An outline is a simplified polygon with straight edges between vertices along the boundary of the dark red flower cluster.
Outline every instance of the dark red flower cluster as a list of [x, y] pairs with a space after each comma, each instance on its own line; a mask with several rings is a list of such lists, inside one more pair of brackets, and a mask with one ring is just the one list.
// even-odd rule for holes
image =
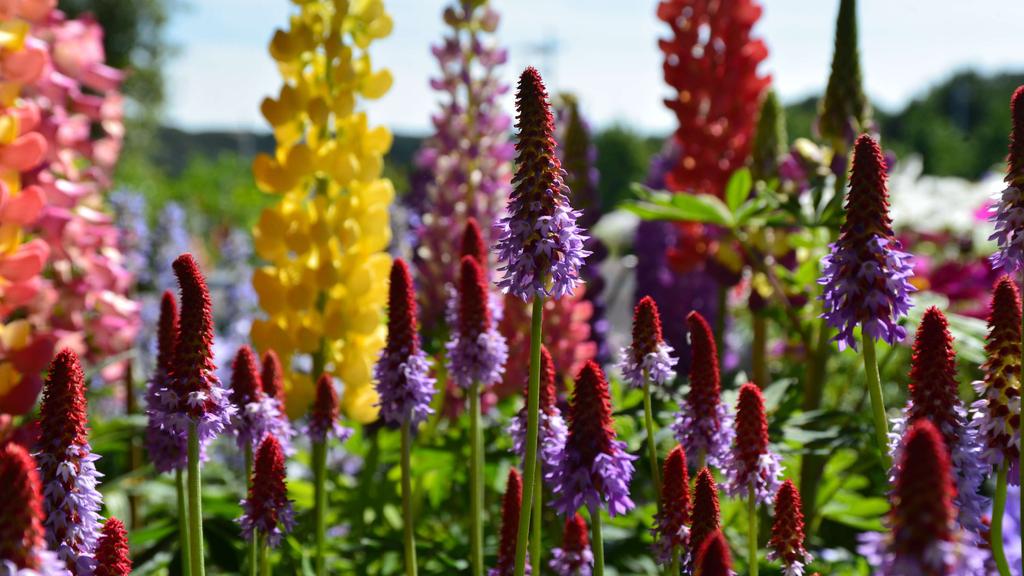
[[699, 472], [694, 489], [689, 545], [691, 556], [695, 558], [706, 539], [719, 529], [720, 515], [717, 486], [709, 469], [705, 467]]
[[778, 491], [775, 500], [775, 511], [769, 544], [773, 557], [779, 561], [785, 566], [790, 566], [797, 563], [804, 564], [807, 560], [808, 555], [804, 546], [804, 517], [802, 511], [802, 504], [799, 492], [791, 480], [786, 480]]
[[514, 568], [520, 518], [520, 509], [522, 502], [522, 479], [520, 473], [515, 468], [511, 468], [508, 475], [506, 491], [503, 498], [501, 531], [497, 567], [498, 574], [512, 574]]
[[488, 265], [488, 251], [485, 243], [477, 220], [472, 217], [468, 217], [466, 223], [461, 244], [460, 257], [469, 256], [476, 260], [482, 269], [486, 272]]
[[[179, 409], [193, 417], [199, 417], [214, 406], [216, 400], [208, 393], [213, 381], [211, 377], [215, 371], [212, 349], [214, 337], [214, 328], [211, 297], [205, 280], [193, 256], [187, 253], [177, 257], [172, 266], [179, 282], [181, 305], [178, 335], [176, 341], [172, 374], [172, 383], [179, 396]], [[189, 404], [188, 395], [195, 392], [206, 393], [207, 399], [205, 404]]]
[[264, 393], [271, 398], [276, 398], [281, 405], [282, 411], [285, 406], [285, 395], [283, 371], [280, 359], [276, 352], [272, 349], [266, 351], [263, 357], [261, 377], [261, 386]]
[[950, 460], [941, 435], [932, 423], [922, 419], [913, 425], [904, 438], [904, 450], [892, 497], [891, 526], [895, 553], [921, 558], [933, 542], [952, 540], [953, 500], [955, 490], [951, 474]]
[[104, 524], [95, 554], [96, 567], [93, 576], [127, 576], [131, 574], [132, 566], [127, 539], [127, 534], [123, 523], [115, 517], [110, 517]]
[[492, 322], [489, 304], [488, 289], [488, 281], [483, 268], [478, 260], [470, 254], [462, 257], [460, 268], [458, 292], [458, 329], [460, 337], [475, 342], [480, 335], [486, 333], [491, 327]]
[[634, 356], [634, 360], [638, 365], [642, 364], [646, 355], [657, 351], [658, 344], [663, 340], [660, 317], [656, 303], [650, 296], [645, 296], [635, 305], [632, 329], [632, 346], [631, 350]]
[[17, 568], [34, 570], [40, 567], [34, 551], [46, 548], [45, 535], [42, 523], [43, 514], [42, 507], [41, 485], [35, 460], [22, 446], [12, 443], [8, 443], [0, 447], [0, 484], [6, 492], [4, 498], [0, 498], [0, 547], [0, 558], [13, 563]]
[[929, 420], [943, 433], [946, 444], [950, 448], [958, 443], [958, 432], [962, 425], [956, 409], [960, 406], [956, 356], [953, 347], [953, 337], [949, 332], [947, 319], [940, 310], [933, 306], [926, 311], [916, 333], [909, 377], [910, 406], [907, 416], [909, 424], [923, 418]]
[[395, 259], [390, 272], [387, 344], [385, 354], [407, 356], [416, 353], [420, 346], [418, 327], [416, 298], [413, 284], [408, 266], [403, 259]]
[[718, 420], [717, 409], [719, 404], [721, 391], [720, 384], [719, 361], [717, 347], [712, 330], [706, 320], [695, 310], [687, 316], [692, 354], [692, 361], [689, 374], [690, 390], [686, 400], [695, 419], [704, 420]]
[[256, 358], [251, 348], [247, 345], [242, 345], [239, 349], [232, 364], [230, 401], [240, 410], [244, 410], [246, 404], [259, 400], [263, 393], [258, 369], [256, 363]]

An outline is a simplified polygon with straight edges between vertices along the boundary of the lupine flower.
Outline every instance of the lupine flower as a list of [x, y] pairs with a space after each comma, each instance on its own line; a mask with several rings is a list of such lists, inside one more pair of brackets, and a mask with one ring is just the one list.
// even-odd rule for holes
[[232, 418], [232, 427], [239, 450], [256, 449], [268, 435], [273, 435], [287, 454], [290, 450], [291, 427], [287, 425], [278, 409], [278, 401], [264, 393], [254, 354], [249, 345], [243, 345], [238, 351], [232, 365], [230, 400], [236, 410]]
[[998, 203], [994, 205], [990, 219], [995, 225], [995, 230], [988, 240], [996, 240], [998, 249], [990, 258], [994, 268], [999, 269], [1011, 274], [1024, 267], [1024, 86], [1020, 86], [1015, 91], [1011, 99], [1012, 130], [1010, 136], [1007, 174], [1004, 180], [1008, 186], [1001, 192]]
[[[555, 383], [556, 373], [551, 356], [546, 347], [542, 345], [541, 352], [539, 409], [539, 455], [544, 478], [549, 480], [553, 478], [560, 464], [564, 460], [566, 441], [568, 433], [565, 422], [558, 407]], [[525, 406], [512, 419], [508, 427], [508, 433], [513, 439], [513, 451], [519, 458], [525, 458], [527, 429], [527, 407]], [[527, 398], [528, 380], [523, 381], [523, 398]]]
[[895, 486], [891, 495], [892, 509], [888, 518], [890, 534], [863, 534], [859, 551], [873, 567], [875, 576], [902, 576], [908, 574], [943, 574], [951, 576], [981, 576], [988, 573], [986, 567], [988, 553], [976, 547], [955, 525], [956, 512], [953, 502], [955, 492], [947, 449], [940, 433], [930, 421], [922, 419], [912, 424], [903, 441], [902, 461], [896, 466], [898, 471]]
[[911, 255], [901, 251], [901, 245], [893, 233], [889, 210], [885, 162], [878, 144], [870, 136], [862, 135], [856, 141], [845, 209], [846, 216], [837, 241], [830, 245], [830, 253], [822, 258], [822, 276], [818, 283], [825, 287], [821, 298], [824, 310], [822, 316], [830, 326], [839, 330], [836, 339], [841, 350], [848, 346], [857, 348], [853, 329], [859, 324], [866, 336], [875, 340], [882, 339], [892, 345], [906, 337], [905, 329], [897, 323], [911, 307], [909, 293], [915, 290], [909, 281], [913, 273]]
[[560, 162], [555, 152], [554, 127], [546, 90], [537, 70], [529, 66], [521, 75], [516, 99], [518, 140], [517, 145], [516, 169], [506, 215], [500, 219], [497, 251], [503, 277], [497, 282], [503, 291], [526, 301], [534, 297], [561, 297], [574, 293], [581, 284], [580, 269], [589, 252], [583, 248], [586, 237], [576, 223], [580, 213], [572, 209], [568, 201], [569, 189], [565, 186]]
[[[965, 409], [959, 397], [959, 384], [957, 380], [957, 366], [952, 336], [949, 332], [946, 318], [936, 307], [930, 307], [925, 313], [916, 334], [909, 376], [910, 398], [901, 418], [896, 418], [889, 439], [894, 463], [901, 460], [901, 448], [899, 444], [905, 430], [914, 422], [923, 419], [931, 421], [943, 436], [945, 445], [950, 451], [949, 455], [957, 488], [954, 499], [959, 513], [958, 519], [962, 526], [978, 534], [983, 529], [981, 521], [988, 500], [978, 493], [989, 466], [983, 458], [976, 427], [971, 426]], [[890, 481], [894, 482], [897, 472], [894, 467], [890, 472]]]
[[718, 352], [711, 328], [699, 313], [692, 312], [686, 317], [690, 332], [692, 355], [689, 378], [690, 390], [672, 427], [678, 442], [687, 450], [689, 459], [697, 459], [698, 454], [704, 454], [709, 465], [723, 470], [729, 458], [729, 451], [734, 435], [732, 417], [720, 399], [720, 381]]
[[657, 560], [664, 565], [671, 562], [674, 548], [684, 552], [689, 538], [690, 510], [690, 502], [689, 479], [685, 452], [682, 447], [677, 445], [670, 452], [663, 465], [659, 512], [655, 516], [655, 524], [651, 532], [655, 539], [654, 548]]
[[395, 259], [391, 270], [388, 305], [388, 326], [387, 343], [375, 370], [376, 388], [380, 401], [381, 416], [388, 423], [399, 424], [407, 422], [414, 427], [434, 412], [430, 405], [434, 390], [435, 380], [430, 376], [427, 358], [420, 346], [415, 295], [408, 267], [402, 259]]
[[660, 319], [657, 306], [651, 297], [643, 297], [634, 309], [631, 346], [620, 350], [621, 359], [618, 365], [627, 383], [636, 388], [642, 388], [646, 378], [658, 387], [666, 387], [676, 376], [673, 368], [677, 362], [672, 347], [663, 340]]
[[329, 435], [344, 441], [351, 436], [352, 430], [341, 425], [338, 420], [338, 398], [330, 374], [322, 373], [317, 382], [315, 399], [311, 407], [309, 421], [307, 427], [307, 432], [312, 442], [325, 442]]
[[626, 443], [617, 440], [613, 425], [608, 386], [603, 371], [594, 361], [587, 363], [576, 378], [569, 415], [569, 432], [566, 444], [565, 455], [551, 476], [551, 481], [556, 498], [551, 506], [564, 516], [572, 516], [582, 505], [595, 512], [604, 504], [612, 516], [626, 513], [635, 506], [629, 494], [636, 456], [626, 453]]
[[244, 538], [250, 541], [257, 535], [265, 537], [268, 545], [273, 548], [279, 544], [283, 534], [290, 532], [295, 525], [292, 501], [287, 498], [286, 469], [284, 453], [280, 444], [274, 436], [268, 435], [258, 447], [247, 498], [241, 501], [244, 513], [239, 520]]
[[783, 576], [803, 576], [805, 566], [814, 559], [804, 547], [804, 521], [800, 493], [791, 480], [786, 480], [779, 489], [775, 499], [775, 510], [769, 545], [768, 559], [783, 563]]
[[734, 576], [735, 574], [732, 569], [732, 561], [728, 544], [721, 530], [716, 530], [706, 539], [697, 551], [693, 574], [697, 576]]
[[[520, 509], [522, 502], [522, 478], [517, 469], [511, 468], [508, 475], [506, 489], [502, 503], [502, 518], [500, 539], [497, 563], [496, 567], [488, 570], [488, 576], [510, 576], [514, 573], [517, 541], [520, 518]], [[531, 574], [531, 563], [527, 560], [525, 566], [526, 573]]]
[[0, 525], [0, 564], [5, 574], [20, 576], [63, 576], [70, 574], [57, 554], [47, 549], [43, 524], [42, 489], [35, 461], [23, 447], [11, 441], [0, 446], [0, 484], [6, 491], [4, 498], [0, 498], [0, 518], [5, 519]]
[[96, 567], [93, 576], [130, 576], [132, 568], [132, 563], [130, 557], [126, 531], [122, 522], [116, 518], [110, 517], [104, 524], [95, 555]]
[[[859, 57], [856, 11], [856, 0], [841, 0], [836, 25], [834, 50], [830, 74], [825, 93], [820, 103], [817, 127], [818, 132], [823, 138], [849, 146], [857, 135], [871, 129], [871, 105], [864, 92]], [[844, 160], [842, 169], [846, 169]]]
[[447, 361], [449, 374], [454, 383], [467, 390], [474, 382], [486, 387], [498, 383], [501, 379], [508, 354], [506, 341], [494, 324], [489, 306], [488, 280], [478, 260], [471, 255], [462, 256], [455, 314], [457, 321], [452, 327], [450, 341], [445, 345], [448, 352]]
[[985, 347], [987, 361], [982, 366], [985, 379], [972, 383], [980, 398], [973, 404], [974, 414], [974, 424], [978, 430], [979, 440], [983, 446], [983, 456], [993, 467], [999, 467], [1007, 458], [1010, 465], [1009, 479], [1011, 484], [1018, 485], [1020, 480], [1019, 459], [1020, 442], [1021, 370], [1021, 304], [1016, 286], [1009, 277], [1003, 276], [997, 282], [994, 288], [988, 325], [989, 329]]
[[736, 430], [732, 454], [726, 465], [728, 480], [726, 484], [726, 492], [732, 496], [742, 498], [752, 489], [758, 503], [770, 504], [780, 486], [781, 467], [779, 457], [770, 450], [767, 419], [765, 414], [764, 401], [759, 387], [752, 383], [746, 383], [740, 389], [737, 405], [735, 422]]
[[187, 435], [190, 425], [195, 424], [200, 446], [204, 447], [228, 427], [235, 410], [217, 376], [212, 353], [213, 335], [212, 304], [205, 280], [191, 254], [183, 254], [175, 260], [173, 266], [180, 288], [180, 304], [179, 327], [168, 384], [159, 395], [165, 410], [156, 413], [160, 420], [157, 425]]
[[588, 529], [585, 521], [581, 514], [577, 513], [571, 517], [566, 519], [561, 547], [557, 547], [552, 550], [552, 558], [549, 562], [549, 567], [558, 576], [592, 576], [593, 556], [588, 535]]
[[44, 487], [44, 509], [48, 543], [74, 574], [91, 573], [93, 556], [99, 534], [99, 512], [102, 506], [102, 498], [97, 489], [98, 479], [101, 475], [96, 469], [95, 462], [100, 457], [92, 453], [88, 440], [88, 422], [84, 376], [75, 352], [65, 349], [58, 353], [51, 365], [44, 389], [40, 412], [40, 428], [39, 451], [37, 458]]
[[714, 479], [709, 468], [705, 467], [698, 474], [693, 493], [693, 505], [689, 538], [688, 560], [686, 564], [692, 566], [704, 541], [719, 529], [720, 517], [718, 493]]
[[168, 426], [167, 406], [161, 400], [161, 395], [170, 385], [169, 377], [173, 366], [174, 347], [178, 332], [178, 317], [177, 304], [171, 291], [165, 291], [161, 301], [157, 333], [157, 356], [154, 371], [147, 385], [146, 398], [148, 416], [145, 443], [146, 449], [150, 459], [157, 471], [164, 473], [176, 470], [184, 470], [187, 462], [187, 434]]

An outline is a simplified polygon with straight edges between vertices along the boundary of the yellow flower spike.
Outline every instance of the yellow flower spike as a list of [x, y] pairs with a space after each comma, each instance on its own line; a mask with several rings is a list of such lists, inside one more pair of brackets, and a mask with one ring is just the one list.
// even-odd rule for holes
[[382, 69], [368, 75], [364, 78], [360, 88], [360, 93], [368, 99], [377, 99], [381, 97], [392, 87], [393, 80], [391, 73], [386, 69]]

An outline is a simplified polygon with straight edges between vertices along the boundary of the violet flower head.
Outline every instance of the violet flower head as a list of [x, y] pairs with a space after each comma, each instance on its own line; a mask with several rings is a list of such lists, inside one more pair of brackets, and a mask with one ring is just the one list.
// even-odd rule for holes
[[677, 445], [670, 452], [663, 464], [660, 500], [660, 507], [654, 518], [655, 524], [651, 531], [655, 541], [653, 546], [657, 561], [663, 565], [668, 565], [671, 561], [674, 550], [685, 551], [689, 539], [690, 505], [689, 479], [685, 451], [681, 446]]
[[266, 437], [259, 446], [255, 456], [254, 465], [247, 498], [241, 501], [244, 512], [239, 520], [244, 538], [250, 542], [257, 535], [265, 537], [268, 545], [273, 548], [279, 544], [283, 535], [291, 531], [295, 524], [292, 503], [287, 496], [286, 469], [284, 453], [278, 441], [272, 435]]
[[690, 334], [690, 346], [692, 353], [689, 377], [690, 389], [672, 426], [676, 439], [687, 451], [688, 458], [696, 462], [700, 454], [704, 454], [708, 465], [723, 470], [730, 458], [729, 452], [734, 434], [731, 415], [726, 405], [721, 402], [720, 378], [718, 352], [713, 333], [706, 320], [698, 312], [691, 312], [687, 317]]
[[594, 559], [588, 536], [588, 529], [585, 521], [581, 514], [577, 513], [566, 520], [563, 533], [562, 545], [553, 549], [549, 566], [556, 576], [591, 576]]
[[752, 383], [746, 383], [740, 389], [735, 418], [736, 433], [731, 457], [726, 466], [727, 475], [726, 492], [733, 497], [744, 498], [752, 490], [757, 502], [763, 504], [771, 504], [781, 484], [780, 478], [782, 469], [778, 455], [770, 450], [767, 419], [765, 413], [764, 400], [759, 387]]
[[352, 434], [352, 430], [341, 425], [339, 421], [338, 398], [331, 375], [324, 371], [317, 380], [315, 398], [310, 409], [309, 420], [306, 431], [312, 443], [324, 443], [331, 436], [343, 441], [347, 440]]
[[822, 316], [828, 325], [838, 330], [836, 340], [841, 351], [847, 347], [858, 348], [853, 329], [859, 325], [866, 336], [875, 340], [882, 339], [892, 345], [906, 337], [905, 329], [898, 323], [911, 307], [910, 293], [916, 289], [909, 282], [913, 274], [912, 257], [901, 250], [901, 245], [893, 233], [888, 201], [886, 165], [878, 144], [870, 136], [862, 135], [856, 141], [845, 209], [846, 216], [837, 241], [830, 245], [830, 253], [822, 258], [822, 276], [818, 283], [824, 286]]
[[1011, 274], [1024, 267], [1024, 85], [1016, 89], [1011, 99], [1012, 130], [1010, 136], [1007, 174], [1004, 180], [1007, 186], [1001, 193], [992, 209], [990, 220], [996, 226], [989, 240], [996, 240], [998, 249], [990, 258], [994, 268]]
[[0, 498], [0, 517], [4, 520], [0, 525], [0, 572], [18, 576], [66, 576], [71, 574], [56, 553], [47, 549], [46, 536], [43, 525], [43, 501], [42, 488], [36, 462], [22, 446], [12, 442], [0, 445], [0, 486], [4, 486], [6, 493], [4, 498]]
[[582, 369], [576, 379], [569, 415], [569, 433], [566, 443], [565, 455], [551, 477], [552, 490], [555, 496], [552, 507], [565, 517], [573, 515], [582, 505], [595, 513], [604, 505], [612, 516], [624, 514], [635, 507], [630, 497], [630, 484], [634, 470], [633, 461], [638, 458], [626, 452], [626, 443], [617, 440], [614, 429], [607, 381], [600, 367], [591, 360]]
[[674, 368], [677, 362], [671, 346], [665, 342], [662, 336], [661, 322], [657, 305], [651, 297], [645, 296], [639, 301], [634, 310], [631, 345], [620, 352], [621, 358], [618, 365], [627, 383], [634, 388], [643, 388], [647, 379], [660, 389], [671, 383], [676, 375]]
[[238, 449], [244, 452], [247, 449], [255, 450], [268, 435], [273, 435], [281, 444], [286, 454], [291, 450], [290, 443], [292, 430], [280, 413], [276, 399], [264, 394], [254, 352], [248, 345], [244, 345], [238, 350], [232, 366], [230, 399], [236, 410], [232, 418], [232, 430], [235, 435]]
[[774, 516], [769, 544], [768, 559], [780, 562], [783, 566], [783, 576], [803, 576], [805, 568], [813, 559], [804, 546], [804, 519], [800, 494], [791, 480], [786, 480], [779, 489], [774, 501]]
[[[539, 439], [539, 456], [544, 478], [550, 481], [553, 477], [565, 456], [565, 448], [568, 432], [565, 421], [557, 405], [556, 386], [555, 388], [556, 373], [552, 358], [546, 347], [542, 345], [541, 353], [539, 410]], [[513, 441], [513, 451], [520, 459], [525, 458], [528, 414], [526, 405], [512, 418], [507, 430]], [[523, 399], [528, 396], [528, 379], [523, 385]]]
[[579, 272], [589, 251], [583, 248], [586, 237], [576, 223], [581, 214], [570, 206], [568, 198], [570, 191], [564, 183], [565, 174], [555, 152], [554, 125], [546, 90], [538, 72], [530, 66], [521, 74], [516, 100], [518, 133], [516, 169], [506, 214], [498, 224], [499, 237], [496, 246], [503, 276], [498, 282], [503, 291], [526, 301], [536, 297], [562, 297], [573, 293], [583, 282]]
[[430, 403], [435, 390], [435, 379], [430, 376], [427, 358], [420, 346], [415, 295], [408, 267], [402, 259], [394, 259], [390, 275], [387, 343], [375, 368], [375, 379], [381, 415], [386, 422], [393, 424], [409, 423], [413, 428], [433, 412]]
[[64, 349], [54, 358], [44, 387], [39, 420], [41, 434], [36, 455], [43, 485], [43, 505], [47, 542], [74, 574], [90, 574], [93, 568], [93, 556], [100, 530], [99, 513], [103, 500], [97, 489], [98, 479], [101, 475], [96, 469], [95, 463], [99, 456], [92, 453], [88, 440], [87, 410], [84, 375], [77, 356], [70, 349]]
[[[500, 538], [497, 563], [496, 567], [488, 570], [488, 576], [512, 576], [515, 571], [515, 561], [522, 500], [522, 477], [516, 468], [509, 468], [506, 489], [502, 502], [502, 517]], [[527, 574], [531, 574], [531, 564], [527, 558], [525, 568]]]
[[462, 257], [454, 315], [457, 322], [451, 327], [450, 340], [446, 345], [448, 370], [451, 378], [458, 386], [468, 390], [475, 381], [485, 388], [501, 381], [508, 355], [508, 348], [504, 337], [499, 331], [491, 315], [487, 280], [484, 270], [476, 258], [467, 255]]
[[158, 325], [156, 366], [146, 388], [147, 422], [145, 445], [149, 458], [158, 472], [164, 473], [176, 470], [184, 470], [187, 462], [187, 433], [176, 430], [169, 425], [168, 408], [161, 399], [163, 391], [170, 386], [169, 376], [173, 366], [174, 347], [178, 331], [178, 317], [177, 304], [173, 294], [168, 289], [162, 296]]

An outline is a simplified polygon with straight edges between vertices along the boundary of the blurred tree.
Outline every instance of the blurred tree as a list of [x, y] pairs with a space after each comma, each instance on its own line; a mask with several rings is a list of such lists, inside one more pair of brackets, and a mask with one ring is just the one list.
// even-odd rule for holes
[[613, 208], [622, 200], [632, 196], [630, 189], [632, 182], [644, 182], [651, 157], [660, 148], [663, 138], [648, 138], [640, 135], [628, 128], [617, 124], [599, 133], [594, 140], [598, 150], [597, 159], [597, 168], [600, 175], [598, 187], [601, 206], [607, 210]]

